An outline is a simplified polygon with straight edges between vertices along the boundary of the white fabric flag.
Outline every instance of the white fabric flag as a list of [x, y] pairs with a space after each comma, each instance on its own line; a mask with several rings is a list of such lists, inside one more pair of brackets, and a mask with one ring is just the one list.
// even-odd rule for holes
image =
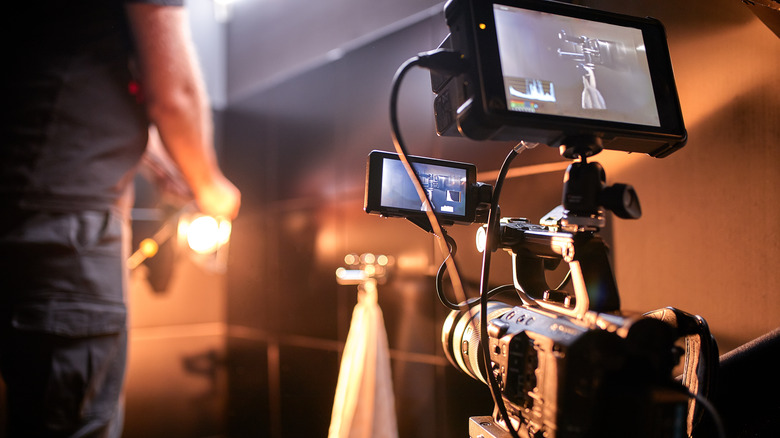
[[351, 323], [342, 359], [328, 438], [398, 438], [387, 335], [381, 310], [377, 302], [376, 280], [368, 278], [359, 289], [358, 302], [354, 309]]

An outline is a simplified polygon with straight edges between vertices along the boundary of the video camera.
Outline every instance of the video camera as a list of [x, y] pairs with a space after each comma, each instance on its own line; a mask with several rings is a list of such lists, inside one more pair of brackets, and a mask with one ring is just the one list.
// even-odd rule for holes
[[[473, 301], [449, 313], [441, 333], [445, 353], [451, 363], [470, 376], [487, 384], [490, 376], [496, 377], [511, 426], [498, 415], [470, 419], [470, 436], [509, 437], [509, 428], [522, 429], [526, 436], [565, 437], [658, 437], [681, 436], [699, 419], [701, 408], [689, 400], [689, 389], [701, 395], [708, 393], [718, 349], [703, 318], [670, 308], [635, 316], [621, 312], [618, 290], [605, 245], [591, 219], [597, 216], [603, 222], [603, 211], [577, 216], [559, 206], [541, 220], [545, 225], [534, 225], [523, 219], [501, 219], [494, 245], [511, 253], [513, 264], [514, 289], [523, 302], [519, 307], [491, 298], [484, 314]], [[373, 151], [369, 156], [365, 211], [391, 217], [404, 217], [426, 229], [421, 200], [414, 200], [412, 183], [395, 154]], [[432, 167], [443, 179], [459, 181], [455, 196], [433, 195], [439, 188], [428, 191], [434, 209], [449, 223], [478, 222], [480, 203], [484, 209], [486, 186], [473, 181], [474, 165], [415, 157], [408, 157], [420, 174], [428, 178]], [[555, 269], [562, 263], [568, 263], [569, 287], [549, 287], [545, 272]], [[685, 353], [683, 384], [672, 379], [673, 370]], [[480, 322], [486, 313], [487, 337], [480, 336]], [[484, 338], [488, 338], [489, 362], [481, 354]], [[675, 344], [682, 338], [688, 346], [684, 352]], [[487, 240], [487, 224], [477, 230]], [[638, 208], [636, 197], [629, 204]], [[583, 180], [568, 178], [568, 184]]]
[[[455, 244], [440, 225], [483, 223], [478, 232], [482, 240], [483, 264], [479, 299], [468, 299], [463, 291], [457, 304], [448, 301], [440, 285], [445, 263], [437, 276], [437, 290], [443, 303], [452, 309], [441, 332], [445, 354], [455, 367], [489, 386], [496, 408], [491, 416], [471, 417], [469, 424], [470, 437], [689, 437], [702, 414], [718, 362], [717, 347], [704, 319], [670, 307], [638, 315], [623, 312], [606, 245], [599, 235], [608, 209], [621, 218], [637, 219], [642, 215], [638, 197], [630, 184], [607, 185], [603, 167], [587, 160], [605, 148], [664, 157], [684, 146], [686, 137], [663, 29], [659, 22], [542, 0], [450, 0], [444, 7], [450, 34], [438, 50], [422, 53], [398, 69], [391, 97], [391, 119], [397, 154], [375, 151], [369, 154], [364, 208], [367, 213], [406, 218], [447, 242], [445, 258], [454, 290], [459, 277], [453, 261]], [[477, 182], [475, 165], [406, 155], [395, 113], [398, 87], [406, 71], [416, 65], [430, 68], [437, 132], [441, 135], [459, 135], [473, 139], [518, 141], [501, 168], [495, 186]], [[537, 224], [518, 218], [499, 219], [499, 194], [509, 165], [516, 155], [539, 144], [558, 147], [563, 157], [575, 160], [565, 172], [562, 202]], [[500, 248], [512, 254], [513, 284], [487, 291], [490, 255]], [[566, 264], [566, 280], [556, 287], [548, 285], [546, 273]], [[519, 306], [495, 299], [499, 292], [514, 291], [520, 300]], [[672, 376], [682, 357], [683, 369], [681, 380]]]

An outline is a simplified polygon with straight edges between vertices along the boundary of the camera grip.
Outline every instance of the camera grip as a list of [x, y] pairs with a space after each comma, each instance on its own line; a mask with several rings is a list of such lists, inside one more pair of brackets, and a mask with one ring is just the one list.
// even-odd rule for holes
[[[683, 373], [680, 377], [682, 383], [690, 393], [698, 397], [708, 398], [712, 393], [719, 363], [719, 356], [717, 344], [709, 329], [707, 322], [700, 316], [691, 314], [672, 307], [668, 307], [645, 313], [646, 317], [662, 320], [677, 330], [678, 339], [683, 339], [685, 344], [685, 356], [683, 366]], [[690, 398], [688, 403], [687, 432], [690, 437], [694, 428], [700, 422], [703, 412], [703, 405], [694, 398]]]

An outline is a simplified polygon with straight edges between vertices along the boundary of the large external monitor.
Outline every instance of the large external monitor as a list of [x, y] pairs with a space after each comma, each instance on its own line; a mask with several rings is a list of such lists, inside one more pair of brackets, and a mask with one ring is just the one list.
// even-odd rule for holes
[[437, 130], [441, 135], [461, 135], [477, 140], [514, 140], [535, 141], [557, 147], [566, 137], [588, 135], [598, 137], [605, 148], [665, 156], [683, 146], [687, 138], [675, 85], [664, 29], [658, 20], [621, 15], [558, 2], [535, 0], [452, 0], [444, 7], [450, 34], [441, 46], [460, 52], [468, 62], [469, 68], [465, 73], [451, 77], [431, 76], [434, 87]]

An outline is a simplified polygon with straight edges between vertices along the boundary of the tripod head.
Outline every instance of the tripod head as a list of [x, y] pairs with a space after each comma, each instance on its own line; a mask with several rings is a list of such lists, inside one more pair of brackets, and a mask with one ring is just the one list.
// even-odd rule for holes
[[625, 184], [614, 184], [607, 187], [605, 170], [598, 162], [588, 162], [587, 159], [597, 154], [603, 149], [601, 138], [593, 135], [567, 136], [560, 146], [560, 152], [563, 157], [575, 160], [567, 169], [564, 178], [562, 201], [563, 210], [560, 219], [561, 226], [565, 228], [582, 229], [599, 229], [605, 225], [604, 211], [602, 207], [611, 211], [620, 218], [629, 219], [638, 219], [641, 215], [641, 208], [638, 197], [632, 186]]

